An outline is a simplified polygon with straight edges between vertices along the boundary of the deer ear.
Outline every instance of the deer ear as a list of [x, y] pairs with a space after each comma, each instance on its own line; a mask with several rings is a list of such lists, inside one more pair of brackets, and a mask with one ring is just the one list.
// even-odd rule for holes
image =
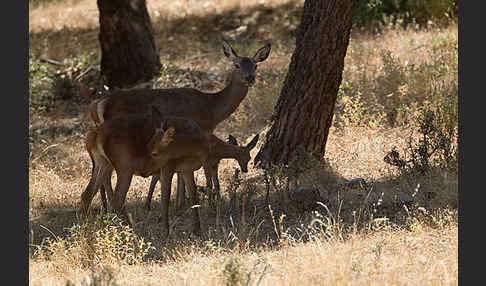
[[164, 130], [164, 125], [165, 119], [158, 108], [154, 106], [151, 107], [152, 122], [154, 129], [160, 129]]
[[258, 141], [259, 137], [259, 134], [258, 134], [251, 140], [250, 144], [249, 142], [245, 148], [249, 151], [253, 149], [256, 145]]
[[235, 137], [234, 137], [230, 134], [229, 133], [228, 139], [228, 143], [234, 145], [238, 146], [238, 143]]
[[232, 60], [234, 60], [239, 57], [238, 56], [237, 54], [228, 42], [223, 38], [222, 37], [223, 51], [225, 55], [225, 56]]
[[271, 44], [269, 43], [263, 47], [258, 50], [252, 58], [252, 59], [255, 63], [264, 61], [265, 60], [266, 60], [269, 55], [271, 48]]
[[164, 146], [164, 147], [168, 145], [174, 140], [173, 138], [175, 134], [175, 128], [172, 126], [170, 126], [164, 133], [164, 134], [161, 141], [162, 146]]

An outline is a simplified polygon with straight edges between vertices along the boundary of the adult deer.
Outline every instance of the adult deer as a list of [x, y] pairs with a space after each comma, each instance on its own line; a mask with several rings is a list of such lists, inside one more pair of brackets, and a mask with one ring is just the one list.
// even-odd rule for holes
[[252, 58], [238, 56], [230, 44], [223, 40], [223, 49], [225, 56], [231, 60], [234, 66], [229, 84], [219, 92], [213, 93], [205, 93], [193, 88], [146, 89], [120, 90], [114, 91], [111, 96], [92, 103], [90, 114], [93, 120], [97, 125], [106, 120], [128, 114], [141, 113], [150, 113], [150, 107], [154, 105], [166, 116], [179, 116], [193, 119], [203, 131], [211, 135], [217, 125], [233, 113], [247, 94], [248, 88], [255, 83], [255, 72], [258, 63], [267, 60], [272, 45], [268, 44], [258, 50]]
[[[86, 147], [93, 163], [92, 175], [88, 185], [81, 196], [81, 207], [83, 218], [87, 217], [92, 199], [99, 189], [103, 186], [108, 195], [111, 204], [117, 214], [123, 217], [130, 223], [125, 209], [125, 200], [133, 175], [138, 175], [146, 177], [160, 170], [162, 190], [161, 216], [163, 235], [168, 236], [168, 203], [170, 196], [170, 184], [174, 171], [181, 172], [190, 192], [190, 198], [192, 206], [198, 204], [193, 172], [203, 165], [207, 170], [211, 170], [207, 159], [209, 151], [210, 137], [191, 119], [175, 117], [164, 117], [157, 108], [152, 107], [152, 113], [131, 115], [106, 121], [87, 134]], [[193, 222], [192, 231], [197, 235], [200, 230], [199, 214], [196, 207], [192, 209]], [[117, 175], [117, 180], [114, 194], [111, 187], [111, 175], [114, 168]]]
[[216, 126], [232, 114], [248, 93], [248, 88], [255, 83], [255, 72], [258, 63], [266, 60], [270, 53], [271, 45], [267, 44], [258, 50], [253, 57], [240, 57], [227, 41], [223, 40], [223, 54], [230, 59], [234, 66], [229, 84], [219, 92], [213, 93], [205, 93], [192, 88], [149, 89], [123, 90], [116, 91], [109, 97], [92, 102], [89, 109], [89, 113], [94, 123], [99, 125], [106, 120], [130, 114], [149, 112], [150, 106], [155, 105], [165, 116], [178, 116], [192, 119], [199, 125], [202, 130], [208, 134], [212, 134]]
[[[218, 175], [218, 170], [219, 164], [222, 159], [228, 159], [233, 158], [237, 160], [242, 172], [248, 172], [248, 163], [251, 159], [250, 152], [256, 145], [258, 141], [259, 135], [258, 133], [246, 146], [239, 146], [237, 140], [231, 135], [229, 135], [228, 143], [225, 142], [213, 135], [212, 135], [210, 143], [210, 150], [208, 156], [208, 163], [210, 167], [209, 173], [205, 168], [205, 173], [207, 185], [208, 188], [215, 188], [219, 194], [220, 187]], [[156, 184], [160, 177], [155, 174], [152, 178], [145, 204], [145, 209], [150, 210], [151, 201]], [[184, 209], [184, 200], [185, 196], [184, 191], [185, 189], [183, 185], [180, 189], [178, 187], [177, 200], [178, 209]], [[179, 180], [178, 184], [183, 183]]]

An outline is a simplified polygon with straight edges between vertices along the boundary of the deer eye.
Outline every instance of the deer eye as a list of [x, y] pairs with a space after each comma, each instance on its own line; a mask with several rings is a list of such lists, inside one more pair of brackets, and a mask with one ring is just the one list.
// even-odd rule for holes
[[151, 156], [155, 158], [156, 156], [157, 158], [158, 154], [157, 152], [153, 152], [152, 151]]
[[235, 68], [240, 68], [240, 67], [239, 63], [234, 63]]

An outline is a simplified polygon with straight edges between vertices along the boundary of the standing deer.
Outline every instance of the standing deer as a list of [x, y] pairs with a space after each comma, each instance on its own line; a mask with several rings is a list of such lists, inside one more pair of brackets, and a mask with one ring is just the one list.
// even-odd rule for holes
[[266, 60], [270, 53], [271, 45], [267, 44], [258, 50], [253, 57], [240, 57], [227, 41], [223, 40], [223, 54], [230, 59], [234, 66], [229, 84], [219, 92], [213, 93], [205, 93], [192, 88], [148, 89], [120, 90], [116, 91], [109, 97], [92, 102], [89, 109], [90, 117], [97, 126], [105, 120], [136, 113], [148, 113], [152, 105], [157, 106], [161, 113], [167, 116], [178, 116], [193, 119], [205, 133], [211, 135], [218, 124], [230, 116], [236, 109], [248, 93], [248, 88], [255, 83], [255, 72], [258, 63]]
[[[205, 168], [205, 175], [208, 188], [213, 188], [213, 183], [215, 188], [219, 194], [220, 187], [218, 173], [219, 162], [223, 159], [233, 158], [237, 160], [242, 171], [246, 173], [248, 171], [247, 167], [248, 163], [251, 159], [250, 152], [256, 145], [258, 141], [259, 135], [258, 133], [246, 146], [239, 146], [236, 139], [231, 135], [229, 135], [228, 143], [225, 142], [213, 135], [212, 135], [210, 143], [210, 151], [208, 155], [208, 159], [210, 168], [209, 172]], [[150, 210], [151, 201], [156, 184], [160, 177], [155, 174], [152, 178], [145, 204], [145, 209]], [[184, 185], [182, 188], [178, 188], [177, 199], [177, 204], [179, 209], [184, 209]], [[179, 181], [178, 184], [183, 183]]]
[[231, 60], [234, 66], [229, 84], [219, 92], [213, 93], [205, 93], [193, 88], [145, 89], [121, 90], [114, 91], [112, 96], [93, 102], [89, 112], [96, 125], [109, 119], [129, 114], [150, 112], [150, 107], [154, 105], [166, 116], [178, 116], [193, 119], [203, 131], [212, 134], [216, 126], [231, 115], [236, 109], [247, 94], [248, 88], [255, 83], [255, 71], [257, 67], [257, 63], [266, 60], [270, 52], [271, 45], [268, 44], [258, 50], [252, 58], [238, 56], [232, 47], [223, 39], [223, 49], [225, 56]]
[[[83, 218], [87, 217], [92, 199], [99, 189], [103, 186], [116, 213], [124, 218], [129, 223], [125, 207], [125, 200], [133, 175], [138, 175], [146, 177], [160, 170], [162, 195], [161, 210], [162, 232], [164, 236], [168, 236], [168, 206], [170, 195], [170, 182], [175, 171], [180, 172], [188, 186], [192, 205], [198, 205], [198, 200], [194, 180], [193, 171], [199, 169], [203, 165], [207, 170], [211, 170], [207, 160], [209, 151], [210, 137], [191, 119], [175, 117], [164, 117], [157, 108], [152, 107], [152, 114], [136, 114], [105, 121], [94, 130], [87, 134], [86, 147], [93, 163], [92, 175], [87, 187], [81, 196], [81, 207]], [[193, 224], [192, 229], [193, 233], [198, 234], [200, 230], [199, 214], [196, 207], [192, 209]], [[114, 168], [117, 175], [117, 180], [114, 194], [111, 187], [111, 175]]]

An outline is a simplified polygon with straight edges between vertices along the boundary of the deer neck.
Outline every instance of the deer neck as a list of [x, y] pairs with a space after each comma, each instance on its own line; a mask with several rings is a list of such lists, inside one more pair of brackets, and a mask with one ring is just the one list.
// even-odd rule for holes
[[213, 111], [213, 118], [215, 123], [217, 124], [229, 117], [236, 109], [248, 93], [248, 86], [243, 83], [240, 79], [239, 72], [235, 70], [231, 73], [230, 83], [223, 89], [219, 92], [215, 94], [214, 103], [212, 107]]
[[211, 148], [212, 152], [215, 152], [209, 157], [212, 157], [218, 160], [218, 161], [222, 159], [237, 159], [237, 160], [243, 156], [244, 156], [245, 151], [242, 147], [230, 144], [218, 139], [215, 143]]

